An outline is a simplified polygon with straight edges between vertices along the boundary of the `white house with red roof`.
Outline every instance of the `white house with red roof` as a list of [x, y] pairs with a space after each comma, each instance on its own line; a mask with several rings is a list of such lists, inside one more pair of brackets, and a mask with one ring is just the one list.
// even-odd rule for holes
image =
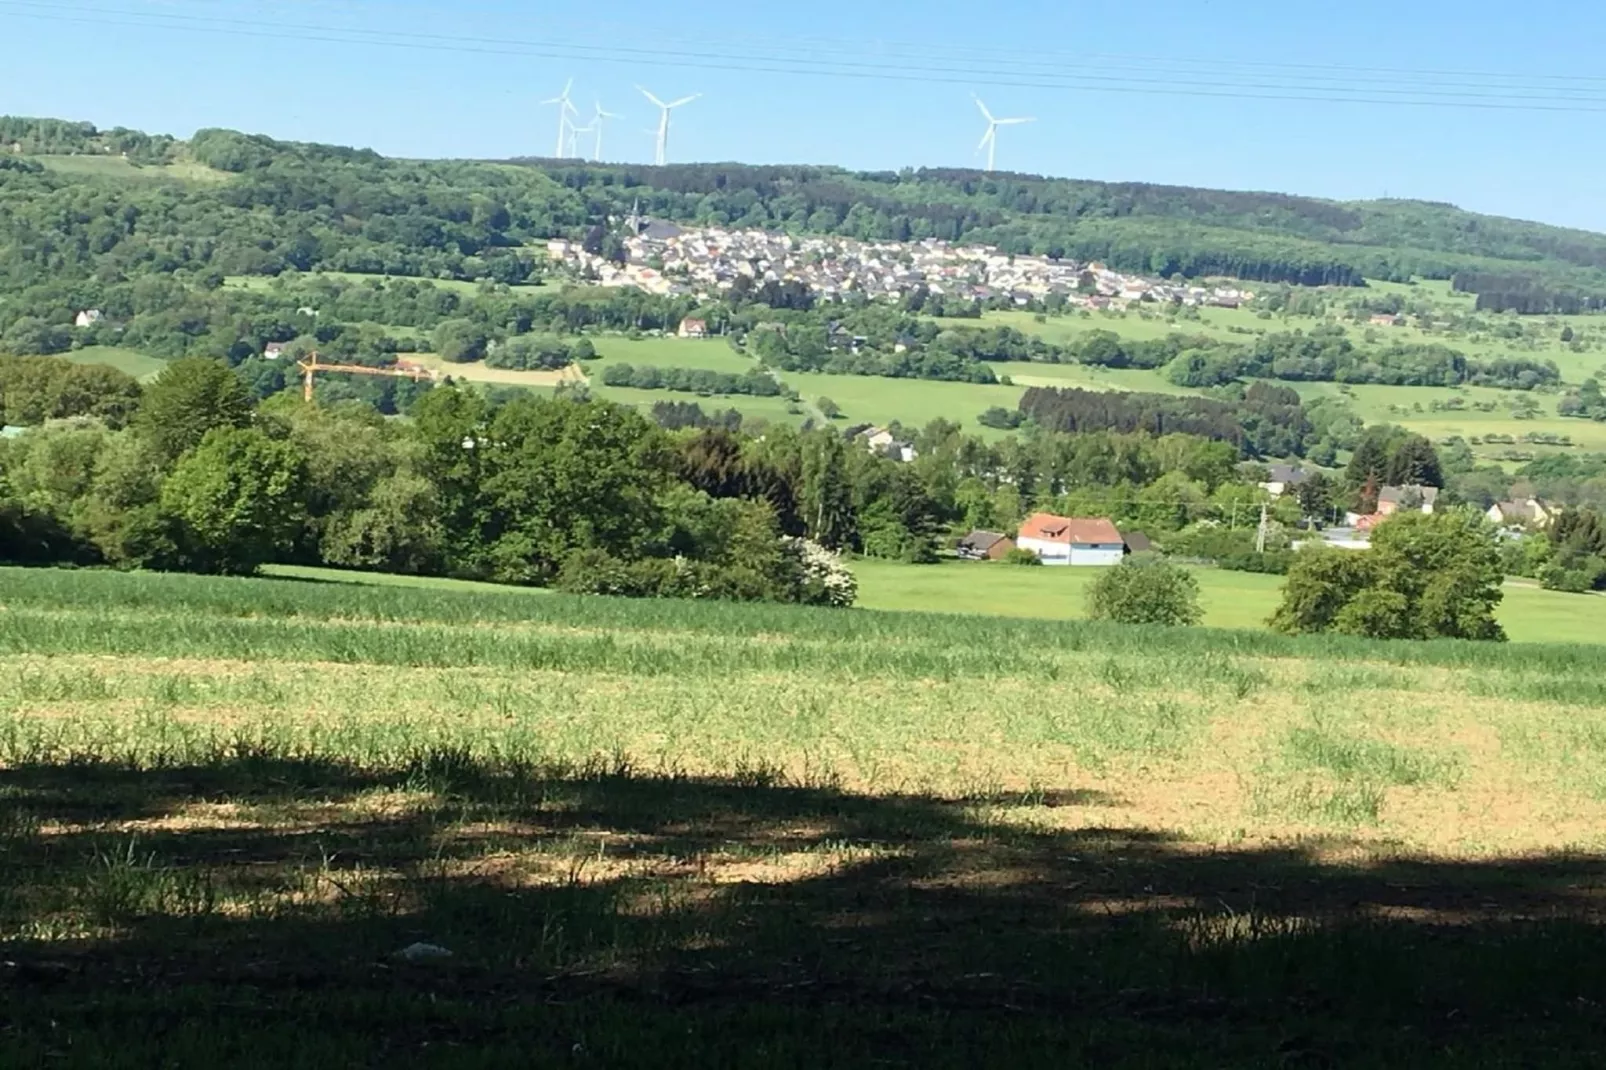
[[1125, 540], [1113, 523], [1106, 518], [1073, 518], [1038, 512], [1021, 523], [1016, 542], [1018, 547], [1035, 553], [1044, 565], [1111, 566], [1120, 564], [1125, 555]]

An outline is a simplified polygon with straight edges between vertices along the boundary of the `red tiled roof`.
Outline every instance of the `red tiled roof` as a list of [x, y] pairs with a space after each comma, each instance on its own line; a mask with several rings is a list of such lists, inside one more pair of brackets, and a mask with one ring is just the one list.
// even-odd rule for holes
[[1104, 518], [1068, 518], [1045, 513], [1037, 513], [1027, 518], [1020, 527], [1019, 537], [1071, 544], [1121, 544], [1124, 540], [1112, 522]]

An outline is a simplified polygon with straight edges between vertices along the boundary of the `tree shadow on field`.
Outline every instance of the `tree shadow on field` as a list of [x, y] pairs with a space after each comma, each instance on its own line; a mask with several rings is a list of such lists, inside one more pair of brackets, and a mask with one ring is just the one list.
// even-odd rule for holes
[[[1595, 857], [1514, 859], [1478, 864], [1403, 860], [1364, 868], [1325, 866], [1304, 850], [1205, 851], [1122, 823], [1122, 800], [1089, 792], [958, 801], [788, 785], [761, 769], [723, 780], [638, 775], [618, 763], [556, 769], [486, 764], [447, 750], [385, 772], [253, 753], [203, 766], [140, 771], [96, 764], [0, 769], [0, 1064], [92, 1066], [709, 1066], [1478, 1066], [1597, 1065], [1606, 1044], [1606, 946], [1598, 898], [1606, 863]], [[1058, 806], [1080, 807], [1103, 827], [1067, 831], [1046, 820]], [[420, 940], [450, 949], [450, 959], [410, 962], [393, 953]]]

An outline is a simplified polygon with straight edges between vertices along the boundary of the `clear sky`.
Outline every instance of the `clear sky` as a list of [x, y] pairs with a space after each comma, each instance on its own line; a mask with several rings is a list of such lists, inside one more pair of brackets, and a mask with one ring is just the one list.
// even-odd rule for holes
[[670, 159], [843, 164], [848, 167], [975, 166], [984, 123], [969, 96], [979, 93], [999, 116], [1034, 116], [1038, 122], [1000, 132], [999, 168], [1057, 175], [1277, 191], [1338, 198], [1407, 197], [1448, 201], [1476, 210], [1606, 231], [1602, 136], [1606, 121], [1606, 5], [1573, 0], [1306, 3], [1208, 0], [1072, 4], [1047, 0], [817, 0], [807, 3], [485, 0], [0, 0], [0, 113], [61, 117], [184, 135], [206, 125], [373, 148], [390, 155], [496, 157], [553, 153], [557, 113], [542, 102], [575, 78], [574, 98], [588, 117], [595, 100], [623, 117], [606, 129], [608, 158], [649, 160], [655, 112], [632, 86], [639, 82], [665, 98], [704, 94], [674, 118]]

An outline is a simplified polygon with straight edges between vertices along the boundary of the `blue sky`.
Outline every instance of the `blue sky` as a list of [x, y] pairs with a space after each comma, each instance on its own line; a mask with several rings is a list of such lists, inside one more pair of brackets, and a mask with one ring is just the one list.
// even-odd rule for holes
[[[588, 113], [595, 99], [624, 117], [606, 131], [609, 158], [649, 160], [654, 112], [631, 86], [640, 82], [664, 97], [705, 94], [675, 117], [670, 159], [832, 163], [858, 168], [975, 165], [983, 121], [968, 97], [978, 92], [998, 115], [1034, 115], [1037, 123], [1001, 132], [999, 168], [1079, 177], [1279, 191], [1339, 198], [1410, 197], [1453, 202], [1477, 210], [1606, 231], [1606, 199], [1601, 196], [1606, 83], [1596, 44], [1606, 35], [1606, 5], [1538, 0], [1524, 4], [1352, 1], [1344, 5], [1156, 0], [1133, 4], [871, 0], [770, 4], [612, 0], [605, 5], [487, 0], [0, 0], [0, 113], [57, 116], [186, 135], [203, 126], [224, 126], [282, 137], [368, 146], [393, 155], [498, 157], [552, 153], [557, 116], [539, 104], [574, 77], [576, 100]], [[1525, 102], [1532, 111], [1472, 106]]]

